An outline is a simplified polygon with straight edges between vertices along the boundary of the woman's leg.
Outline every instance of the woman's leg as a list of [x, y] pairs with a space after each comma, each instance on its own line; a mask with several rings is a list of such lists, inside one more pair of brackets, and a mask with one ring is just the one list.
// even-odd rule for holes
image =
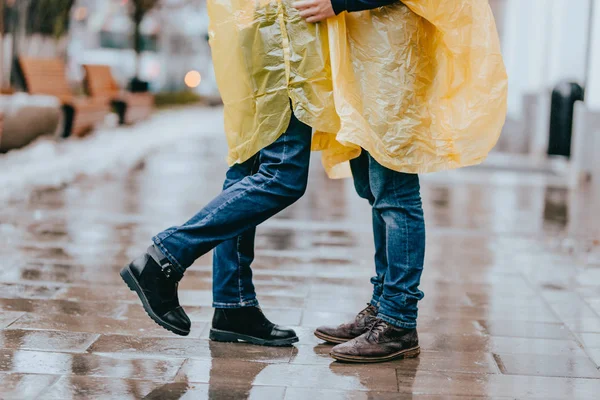
[[[230, 341], [236, 338], [264, 345], [279, 345], [290, 344], [298, 340], [294, 331], [282, 329], [269, 322], [258, 307], [241, 307], [255, 305], [256, 300], [251, 279], [250, 263], [253, 255], [253, 231], [256, 226], [298, 200], [306, 190], [308, 175], [312, 129], [292, 116], [289, 127], [278, 140], [258, 153], [258, 170], [226, 187], [219, 195], [184, 225], [170, 228], [153, 237], [154, 244], [146, 252], [123, 269], [120, 274], [130, 289], [136, 291], [148, 315], [162, 327], [180, 335], [188, 335], [191, 325], [190, 320], [179, 303], [177, 291], [178, 283], [187, 268], [199, 257], [223, 242], [230, 241], [230, 246], [237, 239], [235, 253], [229, 247], [225, 258], [217, 258], [215, 277], [215, 297], [226, 299], [222, 302], [229, 305], [230, 315], [217, 305], [210, 337], [214, 340]], [[238, 257], [238, 262], [227, 262], [230, 257]], [[239, 259], [244, 255], [249, 256], [244, 260]]]
[[263, 222], [295, 202], [305, 193], [308, 176], [312, 129], [292, 116], [289, 127], [278, 140], [260, 151], [259, 156], [259, 167], [257, 173], [246, 177], [225, 190], [187, 222], [183, 225], [170, 228], [156, 235], [153, 240], [160, 250], [179, 272], [183, 273], [195, 260], [222, 242], [236, 237]]
[[[213, 250], [213, 308], [229, 308], [257, 306], [256, 294], [252, 280], [251, 264], [254, 258], [254, 245], [256, 228], [252, 227], [235, 238], [224, 241]], [[259, 158], [257, 154], [256, 156], [242, 164], [236, 164], [228, 170], [223, 190], [226, 190], [246, 177], [258, 172]]]

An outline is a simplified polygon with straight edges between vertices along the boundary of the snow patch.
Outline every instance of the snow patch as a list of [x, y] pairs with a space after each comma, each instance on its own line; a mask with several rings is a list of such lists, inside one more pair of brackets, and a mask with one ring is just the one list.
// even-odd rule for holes
[[86, 138], [57, 141], [51, 138], [41, 138], [23, 149], [14, 150], [0, 156], [0, 202], [27, 197], [31, 190], [42, 187], [59, 187], [72, 181], [80, 175], [92, 176], [131, 169], [143, 159], [150, 152], [162, 146], [178, 141], [219, 135], [223, 134], [223, 113], [221, 108], [189, 107], [158, 112], [150, 119], [129, 127], [106, 128], [98, 130]]

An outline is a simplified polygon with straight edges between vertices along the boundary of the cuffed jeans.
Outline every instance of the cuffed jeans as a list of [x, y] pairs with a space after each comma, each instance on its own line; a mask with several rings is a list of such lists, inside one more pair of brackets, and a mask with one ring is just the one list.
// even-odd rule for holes
[[301, 198], [307, 188], [312, 129], [292, 116], [288, 129], [272, 144], [266, 147], [246, 162], [234, 165], [228, 170], [223, 191], [184, 225], [172, 227], [160, 233], [153, 238], [154, 243], [179, 272], [183, 273], [195, 260], [215, 247], [213, 265], [213, 308], [235, 308], [258, 305], [250, 266], [254, 257], [255, 227]]
[[360, 157], [351, 161], [351, 166], [356, 190], [361, 197], [367, 199], [372, 207], [372, 216], [375, 247], [375, 259], [376, 275], [371, 279], [374, 289], [371, 304], [379, 308], [378, 317], [395, 326], [402, 328], [415, 328], [417, 319], [417, 302], [423, 298], [423, 292], [419, 291], [420, 280], [423, 268], [425, 249], [425, 227], [418, 175], [396, 172], [381, 165], [364, 150]]

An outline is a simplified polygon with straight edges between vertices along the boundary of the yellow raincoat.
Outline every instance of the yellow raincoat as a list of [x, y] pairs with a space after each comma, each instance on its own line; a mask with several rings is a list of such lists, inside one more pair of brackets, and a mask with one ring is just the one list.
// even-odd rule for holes
[[347, 176], [346, 161], [358, 156], [363, 147], [382, 165], [401, 172], [422, 173], [472, 165], [483, 161], [498, 139], [506, 114], [507, 80], [494, 19], [487, 0], [410, 0], [369, 11], [341, 14], [322, 23], [308, 25], [291, 5], [293, 0], [209, 0], [210, 38], [217, 81], [225, 106], [225, 128], [229, 146], [228, 162], [232, 164], [244, 162], [261, 149], [275, 141], [287, 128], [291, 114], [290, 98], [296, 118], [314, 128], [313, 149], [322, 151], [324, 166], [331, 177]]

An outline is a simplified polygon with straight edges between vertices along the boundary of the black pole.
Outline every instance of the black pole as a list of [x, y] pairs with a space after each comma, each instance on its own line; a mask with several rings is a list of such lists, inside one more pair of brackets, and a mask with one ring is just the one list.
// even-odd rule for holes
[[15, 7], [18, 14], [17, 21], [13, 21], [12, 38], [11, 76], [11, 83], [17, 85], [21, 84], [19, 75], [17, 70], [18, 64], [18, 58], [22, 50], [22, 47], [26, 39], [28, 15], [30, 0], [21, 0], [15, 3]]
[[5, 78], [4, 63], [4, 43], [5, 37], [4, 33], [5, 29], [4, 22], [4, 11], [5, 7], [4, 0], [0, 0], [0, 90], [4, 89]]

